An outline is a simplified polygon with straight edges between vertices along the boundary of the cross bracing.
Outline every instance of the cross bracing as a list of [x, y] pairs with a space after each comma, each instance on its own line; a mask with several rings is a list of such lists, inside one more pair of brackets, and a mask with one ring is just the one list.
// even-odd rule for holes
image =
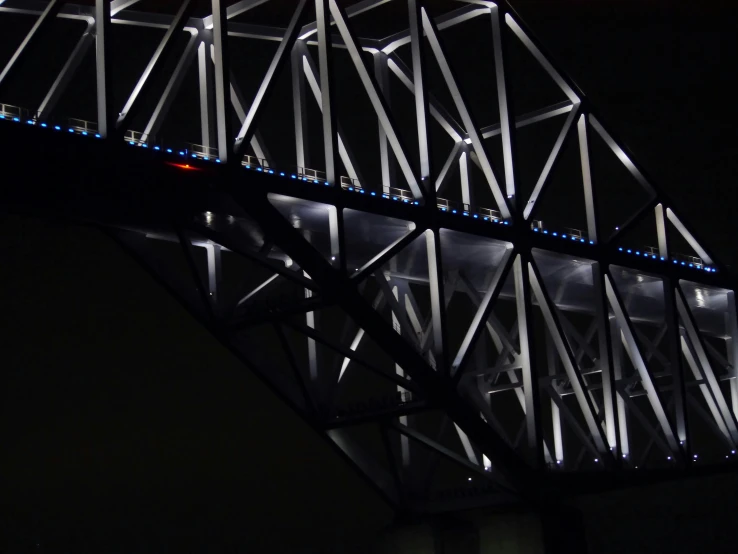
[[[5, 191], [5, 202], [16, 209], [61, 210], [69, 218], [102, 225], [213, 332], [347, 458], [387, 500], [404, 510], [431, 511], [480, 504], [537, 501], [541, 491], [581, 479], [640, 479], [639, 475], [670, 474], [733, 457], [738, 439], [738, 388], [735, 365], [736, 310], [732, 279], [616, 137], [612, 136], [584, 95], [550, 59], [506, 2], [365, 1], [350, 3], [333, 0], [209, 2], [102, 1], [83, 4], [5, 0], [0, 15], [18, 23], [17, 42], [8, 40], [0, 84], [3, 147], [23, 159], [38, 153], [80, 168], [70, 198], [52, 204], [22, 191]], [[67, 51], [46, 80], [32, 78], [34, 63], [43, 65], [58, 31]], [[143, 51], [127, 68], [115, 50], [122, 47]], [[102, 197], [91, 193], [90, 182], [118, 182]], [[68, 114], [71, 90], [90, 99]], [[178, 105], [195, 105], [184, 120]]]

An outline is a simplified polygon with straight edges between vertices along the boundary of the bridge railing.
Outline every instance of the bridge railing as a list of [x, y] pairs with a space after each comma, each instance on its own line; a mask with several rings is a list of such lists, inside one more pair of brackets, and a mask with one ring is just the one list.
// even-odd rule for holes
[[68, 121], [69, 128], [71, 128], [79, 132], [86, 132], [92, 134], [97, 133], [98, 127], [97, 122], [95, 122], [79, 119], [73, 118], [69, 118]]
[[358, 179], [353, 179], [347, 176], [342, 175], [340, 178], [340, 184], [342, 189], [347, 190], [362, 190], [362, 187]]
[[315, 169], [304, 167], [297, 167], [297, 173], [299, 178], [305, 177], [310, 180], [326, 181], [326, 173]]
[[489, 220], [501, 220], [501, 216], [500, 212], [492, 209], [469, 205], [471, 204], [450, 200], [443, 198], [437, 198], [437, 205], [440, 210], [451, 213], [455, 213], [485, 218]]
[[30, 111], [20, 107], [12, 105], [0, 103], [0, 116], [5, 119], [12, 119], [16, 118], [18, 121], [25, 119], [29, 117], [31, 113]]
[[187, 143], [187, 150], [190, 155], [194, 155], [197, 157], [202, 158], [206, 160], [213, 159], [213, 160], [218, 159], [219, 154], [217, 148], [193, 143]]

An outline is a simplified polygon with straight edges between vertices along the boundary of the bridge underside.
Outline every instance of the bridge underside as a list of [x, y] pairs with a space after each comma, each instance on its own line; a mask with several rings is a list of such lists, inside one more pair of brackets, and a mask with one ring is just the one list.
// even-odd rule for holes
[[[135, 28], [138, 22], [168, 30], [148, 65], [165, 94], [143, 77], [115, 122], [110, 115], [111, 94], [96, 80], [98, 120], [61, 120], [50, 107], [28, 112], [3, 103], [0, 137], [4, 156], [13, 161], [4, 174], [0, 202], [7, 211], [88, 223], [105, 229], [183, 303], [190, 312], [353, 464], [388, 502], [405, 512], [436, 512], [483, 505], [540, 504], [547, 496], [676, 477], [734, 460], [738, 444], [737, 319], [732, 280], [598, 120], [583, 96], [550, 64], [509, 7], [484, 2], [439, 14], [434, 2], [360, 2], [350, 7], [320, 0], [300, 3], [283, 29], [224, 20], [238, 11], [213, 2], [216, 18], [195, 18], [188, 2], [170, 16], [124, 11], [112, 18], [101, 0], [91, 12], [93, 37], [100, 48], [99, 14]], [[492, 123], [484, 128], [470, 115], [478, 97], [464, 94], [449, 62], [455, 49], [440, 38], [469, 22], [483, 22], [491, 39], [489, 79], [497, 95]], [[200, 50], [214, 53], [199, 60], [200, 143], [183, 146], [160, 140], [166, 129], [160, 111], [173, 102], [179, 72]], [[234, 86], [230, 105], [224, 101], [241, 64], [225, 54], [239, 36], [279, 43], [249, 108]], [[520, 94], [513, 110], [512, 73], [502, 67], [502, 51], [514, 52], [513, 40], [519, 41], [564, 97], [535, 110], [533, 95]], [[367, 125], [352, 122], [342, 99], [330, 99], [339, 85], [329, 67], [341, 61], [359, 75], [379, 161], [371, 161], [361, 137]], [[357, 39], [346, 22], [383, 5], [401, 5], [410, 29], [382, 39]], [[286, 100], [291, 116], [259, 119], [263, 97], [280, 97], [271, 78], [290, 62]], [[268, 135], [285, 122], [294, 135], [285, 161], [265, 155]], [[556, 122], [550, 147], [524, 155], [526, 128]], [[39, 17], [5, 1], [0, 11], [44, 20], [44, 5], [63, 21], [68, 8], [38, 1]], [[633, 208], [609, 206], [608, 188], [620, 195], [630, 184], [639, 188]], [[317, 103], [317, 139], [308, 134], [305, 95], [312, 89]], [[389, 106], [389, 71], [397, 77], [409, 96]], [[451, 104], [444, 108], [442, 91], [423, 85], [423, 76], [435, 76], [450, 92]], [[413, 153], [403, 145], [403, 122], [412, 128]], [[186, 35], [179, 55], [169, 33]], [[525, 177], [538, 160], [542, 166], [525, 189]], [[319, 154], [309, 164], [306, 145], [317, 143]], [[338, 36], [326, 31], [332, 15]], [[108, 58], [96, 56], [98, 73]], [[143, 131], [125, 130], [142, 122]]]

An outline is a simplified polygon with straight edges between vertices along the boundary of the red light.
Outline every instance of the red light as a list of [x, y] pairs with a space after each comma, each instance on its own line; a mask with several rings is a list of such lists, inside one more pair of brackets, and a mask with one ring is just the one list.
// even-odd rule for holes
[[164, 162], [168, 165], [182, 169], [187, 170], [200, 170], [200, 168], [191, 166], [188, 164], [181, 164], [169, 162]]

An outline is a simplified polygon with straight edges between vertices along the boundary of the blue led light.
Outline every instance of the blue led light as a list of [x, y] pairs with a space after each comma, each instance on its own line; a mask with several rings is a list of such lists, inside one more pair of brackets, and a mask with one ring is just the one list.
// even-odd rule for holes
[[307, 182], [308, 179], [305, 177], [304, 177], [301, 179], [305, 182]]
[[271, 174], [274, 174], [274, 170], [269, 170], [270, 175]]
[[[144, 143], [141, 146], [144, 148], [148, 148], [148, 144]], [[83, 134], [86, 134], [84, 131]]]
[[[102, 138], [100, 134], [99, 133], [94, 136], [97, 138]], [[171, 153], [171, 150], [170, 151]]]
[[632, 253], [632, 250], [628, 249], [627, 252], [627, 253], [631, 254], [629, 253]]
[[682, 266], [686, 265], [684, 261], [682, 261], [681, 264]]
[[638, 251], [635, 252], [636, 255], [640, 255], [640, 252]]
[[664, 261], [666, 259], [664, 257], [660, 257], [660, 261]]
[[577, 240], [576, 237], [572, 236], [571, 239], [575, 241]]
[[[133, 141], [129, 141], [130, 146], [131, 145], [135, 145], [135, 142]], [[71, 129], [70, 130], [71, 132]]]
[[652, 255], [653, 260], [654, 259], [657, 259], [657, 256], [656, 255]]
[[403, 199], [404, 204], [405, 203], [408, 203], [409, 202], [408, 199]]
[[161, 150], [160, 146], [156, 146], [155, 145], [154, 150], [159, 151]]
[[543, 234], [548, 234], [548, 231], [544, 229], [543, 232]]
[[73, 133], [74, 133], [74, 129], [73, 128], [69, 128], [68, 131], [68, 132]]
[[414, 205], [419, 205], [419, 202], [418, 201], [414, 201]]
[[320, 182], [316, 179], [315, 181], [314, 179], [314, 183], [317, 184]]
[[168, 148], [166, 149], [167, 153], [172, 153], [172, 149]]
[[184, 156], [185, 154], [185, 152], [184, 151], [180, 151], [179, 154], [180, 156]]
[[691, 263], [688, 264], [689, 267], [693, 267], [693, 264]]
[[349, 191], [353, 191], [354, 190], [353, 187], [349, 187], [348, 189]]
[[594, 241], [590, 240], [589, 243], [590, 245], [594, 245]]
[[[324, 182], [325, 187], [326, 186], [330, 186], [331, 185], [327, 182]], [[319, 181], [315, 181], [316, 183]]]
[[478, 218], [478, 216], [479, 215], [475, 214], [474, 213], [473, 218]]
[[54, 127], [54, 129], [58, 131], [61, 130], [61, 127], [57, 125], [57, 126]]
[[458, 212], [456, 210], [452, 210], [452, 213], [455, 214]]
[[568, 236], [566, 234], [562, 234], [561, 236], [562, 238], [566, 238]]
[[374, 191], [370, 192], [370, 195], [375, 196], [376, 194], [376, 192], [372, 192]]
[[624, 250], [622, 249], [624, 248], [620, 247], [617, 249], [622, 252]]
[[260, 172], [264, 171], [263, 170], [261, 167], [257, 167], [256, 170]]
[[396, 201], [397, 200], [399, 199], [396, 197], [392, 197], [392, 199]]
[[553, 232], [552, 235], [554, 236], [558, 236], [556, 232]]
[[366, 192], [362, 189], [358, 191], [359, 193], [363, 194]]
[[7, 117], [4, 115], [0, 114], [0, 119], [4, 119]]
[[509, 222], [508, 221], [504, 221], [503, 224], [505, 225], [509, 225]]
[[285, 173], [284, 172], [280, 172], [280, 176], [285, 176]]
[[41, 127], [46, 128], [47, 126], [47, 124], [45, 123], [41, 123]]
[[444, 207], [441, 208], [442, 211], [446, 211], [448, 209]]
[[463, 212], [464, 217], [465, 216], [469, 216], [470, 215], [466, 212]]
[[533, 228], [534, 233], [535, 232], [537, 232], [540, 230], [537, 228]]
[[673, 263], [676, 264], [679, 262], [677, 260], [673, 260]]
[[29, 120], [28, 119], [27, 124], [33, 125], [34, 123], [34, 121], [33, 120]]
[[202, 158], [206, 161], [210, 161], [208, 160], [211, 158], [207, 157]]
[[580, 239], [580, 242], [584, 243], [585, 241], [586, 243], [585, 239], [581, 238], [583, 239]]
[[711, 271], [714, 273], [716, 272], [716, 269], [714, 268], [713, 267]]
[[15, 117], [13, 119], [14, 122], [19, 122], [20, 120], [19, 118]]
[[389, 196], [384, 194], [383, 193], [382, 198], [389, 199]]
[[191, 157], [193, 158], [196, 158], [197, 156], [197, 155], [193, 153], [192, 155], [191, 153]]
[[[81, 131], [83, 132], [81, 133], [83, 136], [87, 136], [89, 134], [85, 131]], [[144, 146], [145, 148], [145, 145]]]
[[296, 175], [292, 174], [291, 177], [292, 179], [296, 179], [297, 178]]
[[221, 161], [218, 157], [215, 161], [217, 163], [221, 163]]
[[485, 220], [483, 221], [488, 221], [489, 219], [489, 218], [485, 216], [483, 219]]

